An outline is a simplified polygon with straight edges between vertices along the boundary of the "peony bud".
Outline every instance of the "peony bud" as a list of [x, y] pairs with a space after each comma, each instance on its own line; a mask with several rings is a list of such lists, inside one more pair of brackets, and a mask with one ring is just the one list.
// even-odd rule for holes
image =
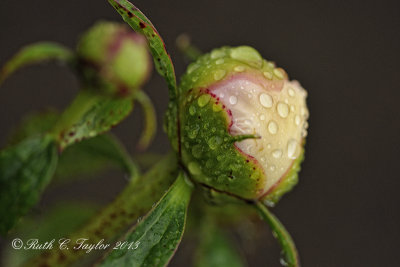
[[145, 82], [149, 76], [152, 67], [150, 56], [148, 52], [146, 39], [142, 36], [130, 30], [126, 25], [112, 22], [98, 22], [83, 35], [78, 44], [77, 50], [79, 58], [79, 62], [83, 79], [88, 87], [98, 90], [100, 87], [103, 91], [114, 94], [125, 95], [131, 94]]
[[284, 69], [278, 68], [271, 62], [264, 60], [256, 50], [246, 45], [234, 48], [226, 47], [214, 50], [189, 66], [179, 88], [181, 97], [180, 102], [181, 146], [183, 162], [195, 181], [217, 191], [249, 200], [260, 199], [272, 204], [278, 200], [282, 194], [290, 190], [297, 182], [297, 174], [302, 159], [304, 139], [307, 134], [307, 124], [308, 112], [305, 100], [307, 94], [297, 81], [289, 81]]

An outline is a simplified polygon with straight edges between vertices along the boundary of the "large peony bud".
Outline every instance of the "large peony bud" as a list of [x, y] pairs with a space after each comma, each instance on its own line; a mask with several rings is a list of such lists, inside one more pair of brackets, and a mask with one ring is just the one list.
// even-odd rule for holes
[[152, 64], [148, 51], [146, 39], [142, 36], [134, 32], [124, 24], [103, 21], [96, 24], [85, 33], [79, 41], [77, 49], [79, 60], [79, 65], [81, 69], [81, 74], [86, 85], [97, 90], [101, 89], [106, 92], [114, 94], [125, 95], [132, 93], [142, 85], [147, 79], [151, 71]]
[[179, 88], [181, 97], [180, 102], [181, 147], [183, 162], [195, 181], [213, 190], [246, 199], [262, 199], [269, 204], [275, 203], [281, 195], [291, 189], [297, 182], [297, 174], [302, 159], [304, 139], [307, 134], [307, 124], [308, 112], [305, 100], [307, 94], [297, 81], [289, 81], [287, 75], [283, 69], [275, 67], [274, 63], [264, 60], [256, 50], [247, 46], [234, 47], [223, 47], [203, 56], [196, 62], [191, 64], [183, 77]]

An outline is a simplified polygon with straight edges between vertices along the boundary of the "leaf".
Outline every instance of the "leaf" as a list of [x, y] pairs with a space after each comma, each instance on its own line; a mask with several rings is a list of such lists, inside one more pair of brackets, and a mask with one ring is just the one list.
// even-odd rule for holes
[[125, 171], [131, 178], [136, 177], [139, 173], [138, 168], [122, 145], [117, 139], [117, 138], [110, 134], [103, 134], [86, 140], [66, 148], [60, 156], [58, 166], [54, 177], [59, 181], [69, 179], [75, 176], [85, 174], [91, 174], [91, 175], [104, 170], [117, 167]]
[[[25, 241], [32, 239], [38, 239], [40, 243], [50, 241], [53, 239], [57, 240], [66, 236], [86, 222], [99, 209], [95, 205], [87, 203], [77, 202], [65, 203], [57, 204], [41, 216], [34, 215], [24, 218], [22, 222], [18, 224], [17, 228], [13, 233], [13, 237], [17, 237]], [[32, 249], [28, 250], [23, 249], [19, 250], [14, 249], [10, 246], [7, 246], [4, 251], [3, 264], [5, 266], [11, 267], [21, 266], [25, 261], [41, 252], [41, 250], [36, 250]]]
[[12, 227], [21, 216], [25, 215], [28, 210], [38, 201], [40, 194], [51, 178], [55, 170], [58, 158], [56, 145], [53, 139], [47, 135], [43, 137], [38, 137], [25, 140], [16, 145], [0, 151], [0, 232], [3, 236]]
[[[121, 236], [130, 226], [151, 209], [155, 202], [159, 200], [177, 177], [177, 162], [176, 155], [172, 153], [166, 156], [145, 174], [135, 179], [131, 179], [129, 183], [116, 199], [90, 220], [88, 224], [83, 227], [69, 236], [71, 240], [70, 244], [76, 244], [76, 240], [84, 237], [89, 239], [91, 243], [96, 243], [103, 239], [106, 243], [110, 243]], [[25, 266], [67, 266], [86, 255], [85, 250], [74, 250], [72, 245], [69, 250], [64, 250], [54, 249], [42, 254], [28, 262]], [[63, 257], [63, 262], [59, 262], [59, 257]]]
[[160, 75], [164, 77], [168, 85], [171, 100], [177, 98], [177, 89], [175, 72], [173, 64], [167, 51], [163, 40], [153, 25], [140, 10], [128, 1], [124, 0], [108, 0], [108, 1], [131, 27], [137, 32], [145, 36], [148, 40], [150, 51], [153, 57], [156, 68]]
[[133, 249], [123, 248], [113, 251], [106, 257], [104, 262], [99, 266], [166, 266], [176, 250], [182, 237], [185, 225], [187, 209], [190, 199], [192, 187], [187, 184], [183, 173], [180, 173], [177, 179], [168, 191], [144, 220], [142, 220], [124, 240], [132, 245]]
[[55, 43], [47, 42], [39, 42], [27, 46], [23, 48], [6, 63], [0, 72], [0, 84], [9, 76], [16, 71], [21, 68], [31, 64], [40, 63], [51, 60], [55, 60], [61, 62], [70, 64], [74, 59], [74, 54], [67, 48], [61, 45]]
[[300, 263], [298, 253], [293, 240], [288, 232], [280, 221], [269, 211], [267, 207], [260, 202], [256, 202], [255, 206], [259, 212], [262, 218], [268, 223], [272, 230], [275, 237], [278, 241], [282, 249], [284, 258], [281, 259], [281, 263], [285, 266], [294, 267], [299, 267]]
[[135, 96], [135, 99], [141, 104], [145, 117], [145, 126], [138, 144], [139, 148], [143, 150], [143, 149], [147, 148], [153, 139], [156, 132], [156, 128], [157, 124], [156, 119], [156, 115], [155, 110], [150, 98], [142, 91], [138, 91]]
[[70, 145], [88, 138], [92, 138], [111, 129], [123, 120], [133, 109], [133, 102], [131, 98], [119, 98], [100, 95], [88, 90], [85, 90], [80, 92], [73, 102], [63, 114], [52, 132], [57, 137], [59, 144], [61, 150]]
[[228, 238], [226, 233], [220, 229], [212, 222], [207, 222], [203, 226], [203, 231], [201, 231], [200, 237], [201, 241], [197, 253], [196, 258], [196, 262], [194, 266], [199, 267], [238, 267], [245, 266], [244, 261], [240, 256], [240, 252], [238, 252], [236, 247], [233, 245], [232, 241]]

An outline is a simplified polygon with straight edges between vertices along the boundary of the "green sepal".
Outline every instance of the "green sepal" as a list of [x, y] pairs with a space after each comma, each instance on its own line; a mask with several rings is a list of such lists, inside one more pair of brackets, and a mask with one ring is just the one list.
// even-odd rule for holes
[[[229, 133], [228, 129], [231, 119], [218, 100], [210, 95], [206, 90], [199, 89], [188, 92], [181, 105], [181, 111], [183, 115], [181, 121], [182, 159], [195, 181], [207, 186], [217, 191], [241, 198], [248, 199], [255, 199], [259, 192], [263, 187], [264, 174], [261, 168], [255, 160], [238, 150], [234, 144], [236, 138]], [[247, 138], [254, 138], [254, 136], [244, 136]]]
[[192, 188], [185, 180], [185, 174], [181, 172], [175, 182], [154, 208], [126, 237], [122, 242], [127, 242], [128, 245], [133, 243], [133, 249], [128, 248], [115, 250], [108, 255], [100, 266], [166, 266], [175, 252], [181, 240], [184, 231], [186, 218], [187, 209], [190, 199]]
[[0, 84], [9, 76], [16, 71], [23, 67], [30, 65], [44, 62], [54, 60], [63, 63], [69, 64], [73, 64], [75, 59], [73, 52], [67, 48], [59, 44], [50, 42], [39, 42], [24, 47], [7, 62], [3, 67], [0, 72]]
[[0, 234], [5, 235], [9, 229], [11, 229], [19, 218], [27, 213], [30, 208], [37, 203], [40, 194], [48, 183], [55, 171], [58, 158], [56, 141], [50, 136], [45, 135], [24, 140], [17, 144], [1, 151], [0, 157]]

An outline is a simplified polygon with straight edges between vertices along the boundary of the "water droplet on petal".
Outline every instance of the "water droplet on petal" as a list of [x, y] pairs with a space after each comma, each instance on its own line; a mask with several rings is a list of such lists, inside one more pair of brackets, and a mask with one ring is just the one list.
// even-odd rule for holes
[[285, 103], [279, 102], [277, 106], [277, 110], [279, 115], [283, 118], [286, 118], [288, 116], [289, 112], [289, 108], [287, 104]]
[[276, 168], [275, 165], [271, 165], [270, 168], [271, 171], [275, 171]]
[[202, 146], [198, 144], [196, 145], [194, 145], [192, 149], [192, 155], [196, 158], [200, 158], [202, 154]]
[[212, 59], [216, 59], [224, 56], [225, 54], [226, 53], [220, 50], [213, 50], [211, 53], [211, 57]]
[[236, 96], [231, 96], [229, 99], [230, 104], [234, 105], [237, 104], [238, 99], [237, 98]]
[[225, 76], [226, 72], [225, 70], [216, 70], [214, 73], [214, 79], [218, 81], [219, 80], [220, 80]]
[[246, 69], [245, 68], [244, 66], [239, 66], [241, 65], [234, 67], [234, 71], [238, 72], [242, 72]]
[[224, 63], [224, 59], [218, 59], [215, 63], [218, 65], [223, 64]]
[[294, 139], [290, 139], [288, 142], [287, 146], [287, 150], [288, 156], [289, 158], [294, 159], [298, 156], [296, 156], [297, 145], [297, 141]]
[[268, 131], [272, 134], [276, 134], [278, 131], [278, 126], [276, 122], [272, 120], [268, 123]]
[[244, 62], [250, 65], [258, 68], [262, 67], [263, 61], [262, 57], [261, 56], [258, 52], [258, 51], [251, 47], [247, 46], [242, 46], [234, 48], [230, 49], [230, 54], [231, 58]]
[[189, 107], [189, 111], [190, 115], [194, 115], [196, 113], [196, 109], [194, 105], [192, 105]]
[[282, 155], [282, 150], [281, 149], [277, 149], [272, 152], [272, 156], [275, 158], [280, 158]]
[[271, 72], [263, 72], [263, 74], [267, 79], [271, 80], [273, 76]]
[[294, 97], [295, 95], [295, 91], [291, 88], [289, 88], [288, 91], [289, 96]]
[[283, 79], [284, 75], [282, 70], [280, 69], [274, 69], [274, 71], [273, 71], [275, 76], [280, 79]]
[[204, 94], [199, 97], [197, 102], [198, 102], [199, 107], [204, 107], [210, 100], [211, 96], [208, 94]]
[[300, 125], [301, 121], [301, 119], [299, 115], [296, 115], [295, 118], [295, 123], [297, 126]]
[[263, 93], [261, 94], [260, 94], [259, 98], [260, 104], [264, 107], [268, 108], [272, 107], [273, 103], [273, 99], [272, 98], [269, 94]]
[[195, 162], [190, 162], [188, 165], [188, 169], [191, 174], [196, 175], [201, 174], [201, 170], [199, 165]]
[[262, 115], [261, 114], [259, 118], [261, 119], [259, 120], [265, 120], [266, 118], [264, 114], [263, 114]]
[[214, 136], [212, 137], [208, 140], [208, 144], [211, 149], [216, 149], [222, 142], [222, 138], [218, 136]]

